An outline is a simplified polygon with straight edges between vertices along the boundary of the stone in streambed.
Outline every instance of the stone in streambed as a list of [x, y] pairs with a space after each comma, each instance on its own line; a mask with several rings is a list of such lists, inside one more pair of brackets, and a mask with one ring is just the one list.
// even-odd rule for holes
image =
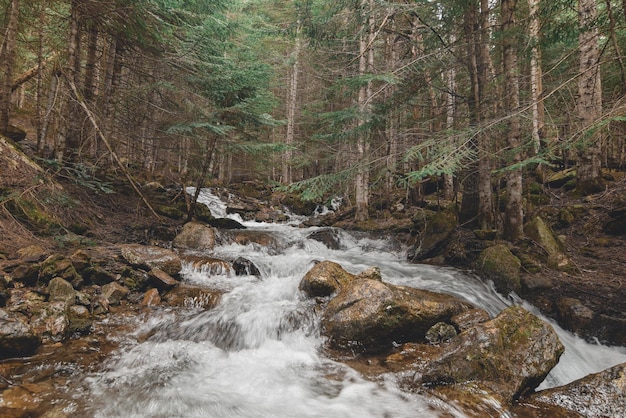
[[451, 317], [469, 309], [473, 309], [472, 305], [454, 297], [424, 290], [388, 284], [375, 280], [363, 279], [350, 281], [328, 304], [322, 318], [324, 333], [329, 336], [331, 345], [337, 348], [355, 349], [360, 351], [371, 352], [390, 350], [395, 344], [411, 341], [423, 341], [429, 328], [439, 322], [449, 322]]
[[0, 309], [0, 359], [27, 356], [33, 354], [41, 344], [41, 339], [21, 317], [4, 309]]
[[149, 281], [157, 288], [163, 291], [167, 291], [179, 285], [179, 281], [175, 279], [161, 269], [155, 268], [148, 272]]
[[174, 251], [164, 248], [153, 246], [148, 246], [136, 244], [127, 244], [120, 247], [122, 257], [132, 266], [149, 270], [156, 268], [160, 269], [170, 275], [175, 275], [179, 273], [181, 268], [181, 261], [179, 257]]
[[304, 276], [299, 285], [299, 289], [304, 292], [307, 296], [312, 298], [317, 297], [325, 297], [336, 293], [344, 287], [356, 277], [344, 270], [342, 266], [337, 263], [329, 261], [322, 261], [313, 266]]
[[183, 230], [175, 237], [172, 244], [174, 248], [190, 250], [207, 250], [209, 251], [213, 249], [215, 245], [215, 232], [213, 228], [206, 224], [198, 222], [188, 222], [183, 226]]
[[589, 375], [566, 385], [541, 391], [524, 400], [524, 402], [538, 408], [544, 405], [556, 406], [567, 409], [574, 416], [583, 416], [587, 418], [626, 417], [626, 362], [597, 373]]

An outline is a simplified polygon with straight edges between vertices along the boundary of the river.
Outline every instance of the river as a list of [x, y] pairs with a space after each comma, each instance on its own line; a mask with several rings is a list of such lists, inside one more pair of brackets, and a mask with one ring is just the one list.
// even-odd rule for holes
[[[330, 260], [341, 264], [348, 272], [357, 273], [371, 266], [380, 267], [383, 281], [456, 295], [486, 310], [493, 316], [512, 303], [525, 303], [512, 297], [505, 298], [477, 278], [454, 269], [407, 263], [403, 249], [392, 240], [371, 238], [364, 234], [334, 230], [340, 249], [330, 249], [320, 242], [307, 237], [318, 228], [300, 228], [293, 226], [244, 222], [249, 229], [265, 232], [275, 237], [276, 245], [264, 246], [252, 243], [242, 245], [229, 242], [226, 233], [221, 238], [222, 244], [211, 253], [212, 257], [232, 259], [242, 256], [253, 262], [261, 272], [260, 276], [209, 275], [186, 265], [182, 273], [185, 282], [226, 291], [217, 307], [210, 310], [192, 309], [182, 310], [160, 309], [136, 326], [136, 335], [152, 335], [146, 340], [132, 338], [97, 372], [87, 378], [87, 395], [91, 400], [86, 416], [105, 417], [273, 417], [438, 417], [443, 413], [462, 418], [462, 413], [436, 399], [402, 391], [391, 373], [374, 382], [367, 379], [349, 367], [325, 357], [313, 301], [305, 299], [297, 289], [301, 278], [318, 260]], [[586, 343], [552, 323], [567, 350], [540, 388], [562, 385], [586, 375], [626, 361], [626, 349]], [[217, 216], [224, 216], [225, 206], [211, 194], [203, 192], [201, 201], [209, 206]], [[533, 307], [525, 307], [537, 313]]]

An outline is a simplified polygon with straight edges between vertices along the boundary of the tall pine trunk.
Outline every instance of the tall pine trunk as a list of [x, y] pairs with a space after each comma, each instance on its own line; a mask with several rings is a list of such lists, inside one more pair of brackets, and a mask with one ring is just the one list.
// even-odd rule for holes
[[523, 210], [522, 187], [522, 170], [519, 166], [521, 159], [521, 133], [519, 109], [520, 104], [519, 89], [519, 74], [516, 37], [514, 33], [516, 28], [515, 15], [517, 0], [501, 0], [501, 11], [504, 43], [503, 48], [503, 63], [505, 79], [505, 93], [504, 104], [508, 119], [507, 142], [512, 154], [508, 163], [518, 167], [507, 171], [507, 181], [506, 185], [507, 195], [504, 224], [504, 238], [514, 242], [523, 236]]
[[600, 155], [601, 151], [600, 134], [592, 130], [593, 125], [599, 121], [602, 115], [602, 95], [600, 66], [599, 62], [600, 54], [598, 41], [597, 16], [597, 10], [595, 0], [578, 0], [578, 13], [580, 30], [579, 39], [579, 67], [577, 112], [580, 125], [579, 129], [583, 137], [583, 144], [579, 147], [577, 166], [577, 190], [583, 194], [588, 194], [602, 190], [602, 183], [600, 170], [601, 164]]
[[12, 89], [16, 52], [16, 41], [18, 29], [19, 11], [19, 0], [11, 0], [7, 21], [7, 25], [4, 36], [0, 55], [2, 70], [3, 81], [2, 86], [2, 91], [0, 94], [0, 131], [7, 133], [9, 129]]

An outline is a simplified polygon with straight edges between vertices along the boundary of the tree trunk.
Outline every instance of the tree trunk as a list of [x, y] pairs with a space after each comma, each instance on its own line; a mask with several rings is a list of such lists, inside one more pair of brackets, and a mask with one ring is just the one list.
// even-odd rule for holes
[[489, 46], [489, 33], [487, 29], [489, 24], [489, 9], [487, 0], [480, 0], [479, 4], [475, 1], [468, 1], [464, 14], [464, 29], [467, 42], [467, 64], [470, 77], [470, 96], [468, 100], [470, 119], [470, 126], [476, 129], [472, 134], [470, 145], [477, 154], [477, 160], [471, 162], [463, 181], [463, 196], [459, 218], [462, 223], [486, 229], [492, 229], [494, 225], [491, 176], [491, 143], [488, 133], [484, 131], [483, 122], [487, 119], [491, 106], [489, 71], [490, 67]]
[[[369, 165], [367, 161], [369, 150], [369, 134], [363, 129], [359, 128], [357, 134], [357, 162], [358, 166], [355, 181], [355, 221], [363, 221], [369, 219]], [[360, 35], [359, 44], [359, 74], [364, 75], [372, 69], [374, 57], [372, 44], [374, 36], [373, 21], [373, 0], [362, 0], [361, 6], [365, 28]], [[369, 81], [365, 86], [359, 87], [358, 104], [360, 114], [359, 125], [363, 126], [369, 109], [368, 100], [371, 95], [371, 84]]]
[[293, 62], [291, 70], [289, 89], [289, 96], [287, 102], [287, 127], [285, 139], [286, 150], [284, 154], [283, 171], [282, 175], [283, 179], [283, 183], [289, 184], [293, 181], [292, 174], [292, 166], [291, 162], [293, 157], [292, 147], [295, 142], [295, 131], [297, 112], [298, 90], [300, 59], [302, 45], [302, 41], [300, 33], [300, 21], [298, 18], [296, 33], [296, 37], [293, 55]]
[[577, 112], [580, 124], [580, 131], [583, 137], [583, 143], [579, 149], [577, 165], [577, 190], [583, 194], [589, 194], [602, 190], [602, 182], [600, 173], [601, 161], [600, 154], [601, 146], [599, 133], [590, 130], [600, 119], [602, 115], [602, 99], [601, 78], [599, 60], [598, 30], [596, 25], [597, 11], [595, 0], [578, 0], [578, 11], [580, 31], [579, 38], [579, 67]]
[[[520, 102], [519, 93], [519, 74], [516, 37], [514, 33], [516, 26], [514, 18], [517, 4], [517, 0], [501, 0], [501, 10], [503, 34], [503, 63], [505, 79], [505, 97], [504, 104], [508, 119], [507, 143], [512, 153], [511, 161], [507, 161], [506, 164], [520, 165], [521, 157], [521, 133], [519, 109]], [[504, 237], [511, 241], [516, 241], [523, 236], [523, 211], [522, 188], [522, 169], [518, 167], [507, 171], [507, 181], [506, 185], [507, 195], [504, 224]]]
[[10, 124], [10, 115], [13, 77], [15, 62], [16, 51], [15, 51], [19, 17], [19, 0], [12, 0], [10, 6], [7, 19], [7, 25], [4, 36], [0, 56], [2, 63], [3, 87], [0, 96], [0, 131], [7, 132]]
[[543, 91], [542, 82], [541, 55], [539, 45], [540, 24], [538, 15], [539, 9], [539, 0], [528, 0], [530, 18], [529, 29], [529, 35], [531, 47], [530, 55], [530, 77], [531, 99], [532, 121], [532, 130], [533, 150], [536, 155], [541, 149], [541, 140], [544, 134], [543, 131], [545, 122], [544, 119], [544, 104], [542, 98]]

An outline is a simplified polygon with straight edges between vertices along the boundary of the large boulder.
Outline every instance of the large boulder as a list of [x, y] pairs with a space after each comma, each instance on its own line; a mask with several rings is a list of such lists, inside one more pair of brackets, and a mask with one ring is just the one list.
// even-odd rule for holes
[[433, 387], [444, 385], [458, 384], [470, 381], [482, 382], [494, 392], [499, 394], [509, 401], [516, 399], [523, 393], [531, 391], [541, 383], [549, 372], [557, 363], [564, 349], [556, 333], [551, 326], [520, 306], [513, 306], [504, 310], [494, 319], [477, 325], [466, 330], [448, 344], [440, 357], [429, 363], [415, 374], [416, 383]]
[[60, 254], [53, 254], [44, 260], [41, 264], [39, 275], [39, 281], [46, 284], [52, 279], [56, 277], [60, 277], [69, 282], [76, 287], [82, 286], [83, 282], [83, 278], [76, 270], [71, 260]]
[[589, 418], [620, 417], [626, 417], [626, 362], [598, 373], [589, 375], [566, 385], [541, 391], [523, 401], [532, 405], [536, 408], [546, 405], [557, 406], [569, 410], [572, 416], [583, 416]]
[[181, 261], [179, 257], [174, 251], [156, 246], [148, 246], [136, 244], [128, 244], [120, 246], [122, 256], [130, 265], [148, 270], [158, 268], [170, 275], [175, 275], [179, 273], [181, 269]]
[[77, 293], [71, 284], [67, 281], [60, 277], [56, 277], [50, 281], [48, 285], [49, 299], [50, 302], [63, 302], [67, 306], [71, 306], [75, 304]]
[[215, 245], [215, 232], [213, 228], [206, 224], [198, 222], [189, 222], [184, 225], [182, 230], [174, 239], [172, 243], [173, 247], [186, 250], [209, 251], [213, 249]]
[[329, 261], [322, 261], [313, 266], [304, 276], [299, 285], [299, 289], [305, 293], [309, 297], [326, 297], [338, 292], [356, 277], [346, 271], [337, 263]]
[[41, 344], [41, 340], [26, 322], [20, 316], [0, 308], [0, 359], [12, 357], [19, 357], [32, 355]]
[[476, 266], [477, 270], [481, 271], [485, 276], [493, 281], [497, 291], [506, 295], [512, 291], [520, 295], [521, 289], [521, 283], [520, 279], [521, 263], [517, 256], [513, 255], [507, 246], [503, 244], [497, 244], [497, 245], [489, 247], [482, 251], [476, 262]]
[[362, 279], [349, 282], [328, 304], [321, 319], [325, 334], [329, 336], [331, 345], [340, 348], [348, 348], [352, 350], [372, 352], [390, 350], [395, 344], [411, 341], [419, 341], [424, 340], [426, 332], [438, 322], [450, 322], [451, 317], [474, 307], [470, 304], [451, 296], [413, 288], [393, 285], [370, 279]]

